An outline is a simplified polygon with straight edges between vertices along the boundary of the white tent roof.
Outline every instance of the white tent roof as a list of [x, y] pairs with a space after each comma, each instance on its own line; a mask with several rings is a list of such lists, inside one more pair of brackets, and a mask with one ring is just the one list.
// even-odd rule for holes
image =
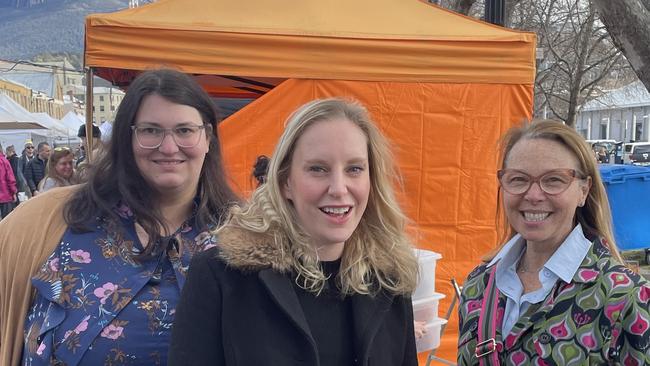
[[11, 98], [4, 94], [0, 94], [0, 129], [3, 130], [30, 129], [46, 129], [48, 127], [39, 122], [37, 118]]
[[46, 113], [33, 113], [34, 117], [42, 124], [46, 126], [53, 131], [55, 135], [68, 137], [69, 136], [76, 136], [76, 131], [72, 132], [68, 127], [63, 124], [58, 120], [52, 117]]
[[77, 115], [74, 111], [70, 111], [61, 119], [61, 123], [63, 124], [70, 129], [74, 131], [73, 135], [76, 136], [76, 134], [79, 128], [79, 126], [85, 124], [85, 117]]
[[111, 123], [106, 121], [102, 123], [99, 127], [99, 128], [101, 132], [101, 141], [105, 143], [108, 143], [112, 134], [112, 130], [113, 126]]

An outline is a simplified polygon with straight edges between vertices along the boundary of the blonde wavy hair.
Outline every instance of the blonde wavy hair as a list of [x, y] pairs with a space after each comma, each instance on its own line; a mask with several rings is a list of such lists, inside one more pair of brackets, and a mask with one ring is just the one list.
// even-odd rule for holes
[[229, 218], [223, 227], [233, 226], [253, 232], [271, 234], [277, 246], [284, 256], [288, 257], [298, 285], [311, 292], [318, 293], [323, 289], [327, 279], [320, 266], [315, 246], [311, 244], [311, 240], [299, 223], [295, 210], [282, 192], [288, 178], [293, 154], [298, 140], [309, 127], [318, 122], [325, 122], [338, 118], [345, 118], [360, 128], [366, 136], [368, 144], [369, 171], [371, 186], [367, 206], [359, 224], [344, 246], [338, 280], [343, 294], [376, 294], [381, 288], [392, 294], [410, 294], [416, 286], [418, 266], [410, 241], [405, 232], [406, 218], [399, 207], [392, 187], [393, 179], [397, 176], [389, 144], [371, 120], [366, 109], [359, 103], [336, 98], [312, 101], [302, 106], [289, 117], [284, 131], [270, 160], [267, 182], [256, 190], [248, 203], [231, 209]]
[[[567, 126], [560, 122], [551, 120], [535, 120], [519, 127], [512, 127], [502, 138], [500, 144], [500, 165], [501, 169], [505, 168], [505, 163], [510, 152], [517, 142], [528, 139], [544, 139], [558, 142], [567, 148], [576, 158], [579, 164], [578, 170], [586, 177], [591, 177], [592, 184], [583, 207], [577, 207], [573, 222], [581, 224], [585, 236], [591, 240], [598, 238], [604, 239], [611, 253], [620, 263], [624, 263], [615, 243], [612, 228], [611, 213], [605, 189], [592, 150], [586, 141], [572, 128]], [[489, 262], [501, 249], [506, 242], [513, 237], [516, 233], [508, 221], [503, 207], [501, 187], [499, 186], [497, 206], [497, 222], [499, 247], [485, 255], [482, 259]]]

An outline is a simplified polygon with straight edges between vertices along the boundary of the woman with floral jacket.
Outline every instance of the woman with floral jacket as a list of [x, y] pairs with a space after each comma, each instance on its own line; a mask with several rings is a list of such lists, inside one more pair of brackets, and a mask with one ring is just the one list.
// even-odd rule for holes
[[521, 128], [514, 128], [505, 136], [502, 146], [502, 169], [498, 171], [500, 186], [499, 217], [503, 219], [509, 240], [485, 258], [486, 262], [471, 272], [463, 287], [460, 308], [459, 365], [650, 365], [650, 286], [640, 276], [624, 266], [613, 239], [609, 206], [603, 184], [588, 145], [573, 129], [555, 121], [540, 121]]
[[[56, 188], [21, 205], [0, 227], [0, 277], [2, 284], [9, 283], [10, 298], [2, 287], [0, 356], [2, 365], [165, 365], [175, 310], [191, 259], [194, 255], [216, 245], [209, 231], [220, 222], [220, 216], [235, 199], [225, 180], [216, 130], [217, 116], [212, 100], [192, 78], [179, 72], [170, 70], [153, 70], [142, 73], [130, 86], [117, 113], [109, 152], [93, 164], [88, 183], [74, 188]], [[46, 212], [57, 208], [51, 216], [37, 215], [42, 220], [31, 226], [34, 211]], [[33, 257], [45, 258], [35, 269]], [[23, 293], [14, 293], [14, 288], [24, 288]], [[40, 244], [45, 238], [48, 246]]]

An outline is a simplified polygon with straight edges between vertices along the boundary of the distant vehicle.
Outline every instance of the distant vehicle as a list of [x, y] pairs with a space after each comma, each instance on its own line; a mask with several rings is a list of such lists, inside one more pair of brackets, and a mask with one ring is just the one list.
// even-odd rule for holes
[[625, 147], [624, 161], [627, 160], [627, 163], [635, 165], [650, 166], [650, 142], [643, 142], [639, 143], [634, 143], [626, 144]]

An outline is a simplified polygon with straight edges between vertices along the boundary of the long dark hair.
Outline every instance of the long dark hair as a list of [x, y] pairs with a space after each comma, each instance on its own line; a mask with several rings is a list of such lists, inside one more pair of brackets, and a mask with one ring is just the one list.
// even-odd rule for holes
[[64, 213], [67, 224], [73, 229], [82, 232], [87, 230], [86, 225], [93, 217], [103, 217], [118, 220], [114, 207], [119, 202], [127, 204], [149, 237], [149, 242], [144, 251], [139, 257], [145, 257], [158, 250], [160, 233], [165, 227], [161, 211], [157, 208], [153, 191], [143, 177], [136, 164], [132, 146], [132, 129], [139, 107], [146, 96], [156, 94], [174, 103], [185, 105], [195, 108], [200, 114], [209, 138], [209, 152], [205, 158], [199, 180], [198, 191], [199, 203], [196, 212], [196, 222], [202, 229], [219, 223], [231, 204], [239, 200], [227, 184], [217, 132], [218, 114], [210, 97], [192, 78], [178, 71], [167, 69], [161, 69], [143, 72], [133, 81], [119, 107], [115, 119], [108, 151], [91, 166], [88, 182], [79, 189], [65, 206]]
[[257, 182], [257, 188], [266, 182], [266, 178], [268, 171], [268, 165], [270, 160], [268, 156], [264, 155], [261, 155], [257, 157], [255, 162], [253, 166], [253, 170], [252, 175]]

